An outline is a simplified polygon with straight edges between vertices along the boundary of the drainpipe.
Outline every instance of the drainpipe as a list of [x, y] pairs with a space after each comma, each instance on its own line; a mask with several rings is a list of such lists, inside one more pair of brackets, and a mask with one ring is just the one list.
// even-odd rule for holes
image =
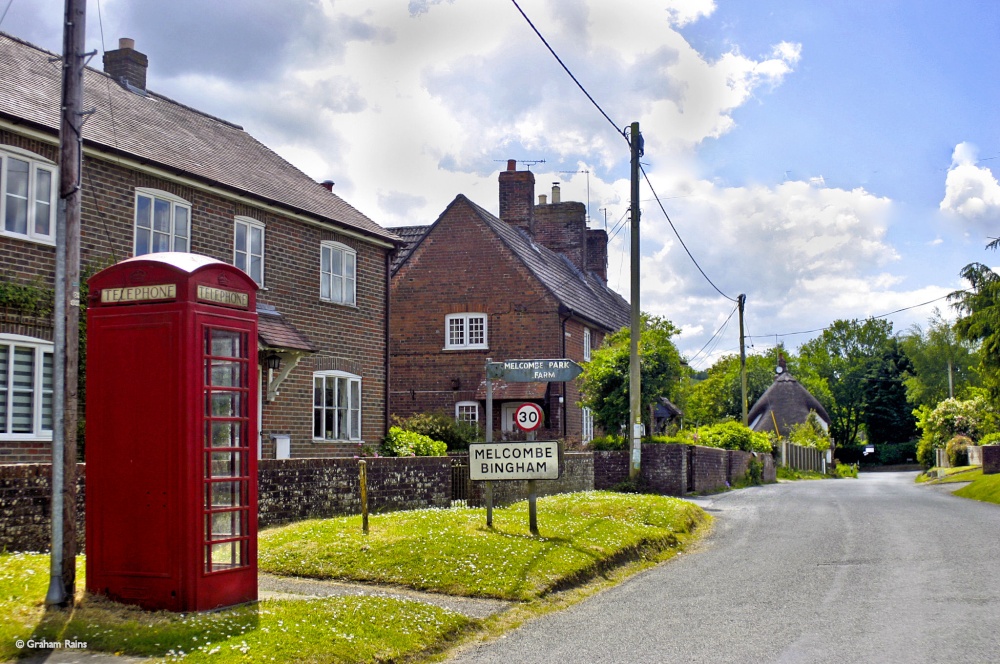
[[[568, 426], [567, 422], [568, 416], [567, 391], [564, 382], [561, 388], [563, 402], [561, 411], [562, 429], [562, 437], [565, 442], [568, 432]], [[573, 310], [565, 309], [566, 314], [565, 318], [561, 318], [561, 357], [566, 359], [566, 323], [573, 314]], [[564, 308], [560, 307], [561, 311]]]
[[386, 251], [385, 266], [385, 273], [386, 277], [384, 329], [385, 344], [384, 357], [384, 416], [383, 437], [388, 434], [390, 423], [390, 323], [391, 299], [391, 263], [397, 248]]

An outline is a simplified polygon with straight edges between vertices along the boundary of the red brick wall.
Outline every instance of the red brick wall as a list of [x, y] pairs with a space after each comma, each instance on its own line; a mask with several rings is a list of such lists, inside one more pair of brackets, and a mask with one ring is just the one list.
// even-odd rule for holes
[[[464, 199], [460, 197], [450, 206], [392, 280], [392, 305], [390, 355], [392, 380], [390, 412], [404, 417], [413, 413], [443, 411], [453, 415], [456, 402], [476, 400], [476, 392], [485, 377], [484, 367], [488, 357], [495, 361], [523, 358], [568, 358], [582, 362], [583, 325], [567, 319], [565, 333], [557, 302], [488, 228]], [[568, 382], [565, 396], [560, 383], [550, 383], [546, 408], [548, 426], [538, 432], [539, 439], [558, 438], [579, 442], [581, 433], [579, 395], [574, 384]], [[466, 312], [488, 314], [488, 350], [445, 350], [445, 315]], [[494, 402], [495, 431], [499, 431], [500, 402]], [[480, 420], [485, 419], [485, 408], [480, 404]], [[593, 343], [600, 342], [600, 334], [594, 334]], [[565, 432], [563, 425], [564, 412], [568, 418]]]
[[536, 206], [534, 210], [535, 226], [535, 241], [564, 255], [575, 265], [582, 270], [586, 267], [587, 232], [586, 223], [586, 206], [579, 202], [562, 202]]
[[[265, 288], [258, 293], [258, 302], [275, 305], [289, 323], [310, 338], [321, 351], [302, 360], [281, 386], [278, 400], [264, 404], [262, 428], [265, 458], [274, 454], [270, 433], [291, 434], [292, 457], [354, 454], [357, 444], [312, 443], [312, 371], [339, 367], [362, 376], [362, 436], [366, 443], [378, 444], [385, 431], [386, 352], [385, 325], [387, 299], [386, 266], [387, 249], [329, 229], [317, 227], [212, 193], [175, 183], [120, 166], [113, 161], [88, 157], [84, 163], [81, 244], [81, 261], [84, 268], [96, 269], [133, 255], [135, 187], [157, 188], [176, 195], [191, 203], [191, 251], [233, 263], [234, 216], [250, 217], [265, 223]], [[329, 239], [357, 250], [357, 307], [320, 302], [320, 243]], [[51, 287], [54, 268], [54, 248], [0, 235], [0, 278], [29, 282], [37, 277]], [[0, 144], [15, 145], [55, 161], [56, 148], [0, 130]], [[0, 453], [27, 461], [47, 461], [49, 456], [18, 451], [16, 444], [0, 443]], [[10, 326], [0, 322], [0, 332], [13, 332]]]

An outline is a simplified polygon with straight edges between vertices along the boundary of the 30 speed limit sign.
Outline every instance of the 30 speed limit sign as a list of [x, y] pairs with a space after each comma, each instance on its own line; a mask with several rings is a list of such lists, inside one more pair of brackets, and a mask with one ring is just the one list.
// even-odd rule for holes
[[541, 407], [534, 403], [523, 403], [515, 409], [514, 417], [515, 425], [521, 430], [527, 432], [534, 431], [541, 427], [543, 419], [543, 412]]

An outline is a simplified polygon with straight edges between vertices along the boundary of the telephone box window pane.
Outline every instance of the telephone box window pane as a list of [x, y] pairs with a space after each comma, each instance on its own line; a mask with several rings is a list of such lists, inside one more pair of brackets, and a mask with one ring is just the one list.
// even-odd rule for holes
[[217, 357], [244, 358], [242, 351], [242, 340], [243, 334], [239, 332], [213, 329], [209, 331], [208, 335], [209, 339], [209, 343], [206, 354]]
[[233, 477], [237, 477], [241, 475], [241, 452], [212, 452], [206, 457], [210, 460], [207, 465], [208, 472], [208, 476], [214, 478]]
[[209, 500], [209, 505], [214, 508], [227, 507], [237, 507], [241, 505], [240, 497], [241, 495], [241, 482], [238, 481], [234, 482], [212, 482], [208, 484]]
[[209, 415], [212, 417], [239, 417], [242, 415], [241, 402], [241, 393], [237, 392], [210, 392], [210, 411]]
[[241, 542], [228, 542], [224, 543], [212, 544], [207, 548], [208, 563], [207, 566], [208, 571], [218, 571], [230, 569], [244, 565], [243, 558], [243, 547]]
[[209, 536], [207, 539], [212, 540], [230, 539], [242, 536], [240, 512], [232, 511], [206, 514], [206, 529]]
[[221, 387], [242, 387], [242, 363], [222, 360], [213, 360], [211, 363], [211, 385]]
[[237, 422], [221, 422], [215, 421], [210, 423], [211, 429], [211, 437], [212, 447], [241, 447], [241, 425]]

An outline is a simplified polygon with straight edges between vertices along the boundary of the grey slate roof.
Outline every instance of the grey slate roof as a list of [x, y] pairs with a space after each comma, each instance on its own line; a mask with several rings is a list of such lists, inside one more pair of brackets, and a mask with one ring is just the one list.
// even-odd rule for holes
[[778, 434], [786, 436], [793, 425], [806, 422], [810, 411], [815, 411], [820, 418], [829, 425], [831, 420], [826, 410], [816, 398], [789, 373], [786, 372], [778, 375], [772, 384], [754, 404], [748, 413], [748, 422], [755, 431], [774, 431], [776, 422], [778, 426]]
[[[630, 305], [622, 296], [610, 288], [596, 274], [583, 272], [565, 256], [533, 241], [527, 233], [504, 222], [460, 193], [440, 217], [444, 217], [453, 206], [461, 204], [469, 206], [488, 228], [492, 230], [510, 250], [556, 299], [576, 316], [611, 331], [615, 331], [630, 324]], [[406, 233], [415, 239], [398, 253], [406, 255], [394, 264], [392, 273], [395, 273], [433, 226], [398, 228], [392, 230]], [[421, 234], [416, 229], [425, 229]]]
[[[97, 109], [85, 122], [83, 132], [85, 143], [212, 184], [358, 231], [365, 235], [392, 242], [399, 239], [286, 161], [238, 126], [192, 109], [150, 91], [144, 96], [125, 90], [104, 73], [88, 67], [84, 73], [84, 109]], [[61, 91], [61, 57], [55, 55], [4, 33], [0, 34], [0, 116], [34, 125], [58, 134]]]
[[404, 263], [419, 242], [431, 227], [430, 225], [395, 227], [390, 229], [404, 242], [399, 248], [392, 262], [391, 269], [393, 273]]

